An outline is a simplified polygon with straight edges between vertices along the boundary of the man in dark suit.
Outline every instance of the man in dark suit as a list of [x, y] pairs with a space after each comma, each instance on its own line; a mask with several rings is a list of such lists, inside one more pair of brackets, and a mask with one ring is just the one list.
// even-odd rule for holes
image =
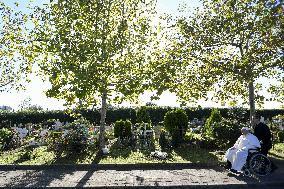
[[260, 121], [260, 116], [257, 114], [253, 117], [252, 122], [254, 129], [254, 135], [257, 137], [261, 144], [261, 153], [267, 156], [268, 152], [272, 147], [272, 135], [270, 130], [268, 126]]
[[[261, 147], [261, 153], [267, 156], [267, 155], [269, 151], [272, 147], [272, 135], [270, 130], [268, 126], [260, 121], [260, 116], [261, 115], [257, 114], [252, 118], [252, 125], [254, 129], [254, 134], [258, 139], [260, 141]], [[271, 166], [272, 172], [277, 169], [277, 166], [272, 162], [271, 161]]]

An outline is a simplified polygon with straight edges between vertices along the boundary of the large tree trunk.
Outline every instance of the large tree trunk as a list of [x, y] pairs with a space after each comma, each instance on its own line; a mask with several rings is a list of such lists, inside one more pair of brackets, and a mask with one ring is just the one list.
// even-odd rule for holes
[[104, 148], [105, 148], [105, 136], [104, 138], [105, 130], [105, 126], [106, 110], [106, 105], [107, 95], [106, 90], [104, 93], [103, 91], [102, 98], [101, 114], [100, 127], [100, 133], [99, 138], [100, 150]]
[[250, 113], [250, 124], [252, 121], [252, 116], [256, 115], [255, 114], [255, 102], [254, 89], [254, 85], [252, 80], [249, 84], [249, 97]]

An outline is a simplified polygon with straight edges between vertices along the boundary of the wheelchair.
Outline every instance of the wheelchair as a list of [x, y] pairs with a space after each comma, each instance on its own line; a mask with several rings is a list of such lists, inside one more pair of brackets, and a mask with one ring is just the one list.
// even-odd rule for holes
[[246, 176], [253, 176], [251, 175], [260, 176], [264, 176], [268, 175], [271, 171], [271, 162], [265, 155], [261, 154], [260, 149], [261, 148], [256, 148], [258, 149], [249, 149], [248, 151], [248, 155], [245, 166], [243, 168], [243, 174]]

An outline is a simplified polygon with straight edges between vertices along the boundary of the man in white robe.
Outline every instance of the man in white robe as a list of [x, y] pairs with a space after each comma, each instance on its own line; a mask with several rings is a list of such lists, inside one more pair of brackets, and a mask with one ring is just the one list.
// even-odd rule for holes
[[237, 173], [235, 172], [240, 172], [243, 166], [245, 165], [248, 154], [248, 150], [251, 149], [261, 148], [260, 143], [256, 136], [250, 133], [250, 129], [247, 127], [243, 127], [241, 130], [242, 134], [238, 139], [234, 145], [234, 146], [227, 150], [226, 154], [225, 155], [225, 160], [229, 161], [231, 164], [231, 171]]

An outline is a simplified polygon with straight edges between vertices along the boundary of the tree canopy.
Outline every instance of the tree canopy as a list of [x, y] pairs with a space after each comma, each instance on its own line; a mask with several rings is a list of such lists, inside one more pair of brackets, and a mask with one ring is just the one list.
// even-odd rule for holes
[[[143, 91], [145, 71], [148, 63], [146, 54], [151, 41], [152, 31], [152, 18], [155, 11], [155, 0], [64, 0], [52, 2], [43, 8], [36, 8], [37, 12], [34, 17], [35, 29], [34, 33], [35, 39], [34, 46], [41, 61], [39, 65], [44, 74], [48, 79], [52, 86], [47, 92], [47, 96], [64, 99], [70, 107], [75, 104], [87, 107], [95, 104], [100, 103], [102, 107], [101, 112], [101, 125], [100, 136], [103, 137], [107, 102], [120, 102], [126, 99], [135, 100]], [[102, 144], [104, 139], [100, 139]]]
[[79, 102], [78, 99], [83, 103], [89, 105], [100, 101], [101, 95], [105, 90], [109, 96], [116, 92], [116, 100], [120, 101], [126, 97], [136, 97], [141, 92], [143, 68], [146, 62], [145, 54], [147, 54], [148, 44], [151, 33], [151, 18], [154, 11], [155, 1], [114, 0], [84, 1], [74, 1], [62, 0], [64, 1], [53, 2], [43, 9], [38, 9], [41, 16], [37, 18], [36, 27], [37, 40], [34, 44], [38, 49], [42, 58], [40, 66], [48, 78], [52, 85], [51, 89], [46, 93], [50, 96], [65, 99], [70, 105]]
[[31, 46], [29, 42], [27, 24], [28, 19], [28, 15], [22, 12], [17, 10], [18, 5], [19, 4], [15, 3], [15, 7], [11, 7], [7, 6], [4, 2], [0, 1], [0, 58], [0, 91], [8, 90], [12, 88], [21, 89], [24, 87], [24, 83], [28, 80], [28, 75], [32, 70], [32, 60], [30, 54], [30, 48]]
[[[176, 24], [179, 30], [179, 34], [175, 43], [176, 48], [180, 50], [181, 61], [187, 68], [191, 70], [190, 74], [185, 74], [184, 77], [181, 90], [185, 90], [196, 91], [198, 95], [212, 94], [213, 100], [220, 101], [225, 101], [230, 100], [237, 101], [240, 96], [246, 104], [249, 102], [251, 108], [254, 112], [254, 98], [259, 103], [263, 103], [266, 94], [260, 91], [265, 91], [273, 97], [273, 100], [284, 101], [284, 72], [283, 49], [284, 45], [283, 34], [284, 20], [283, 1], [265, 0], [203, 0], [203, 8], [197, 8], [193, 14], [187, 17], [179, 18]], [[188, 99], [193, 97], [184, 93], [179, 93], [181, 98]], [[197, 88], [192, 87], [192, 79], [198, 82]], [[271, 79], [272, 83], [266, 83], [267, 79]]]

